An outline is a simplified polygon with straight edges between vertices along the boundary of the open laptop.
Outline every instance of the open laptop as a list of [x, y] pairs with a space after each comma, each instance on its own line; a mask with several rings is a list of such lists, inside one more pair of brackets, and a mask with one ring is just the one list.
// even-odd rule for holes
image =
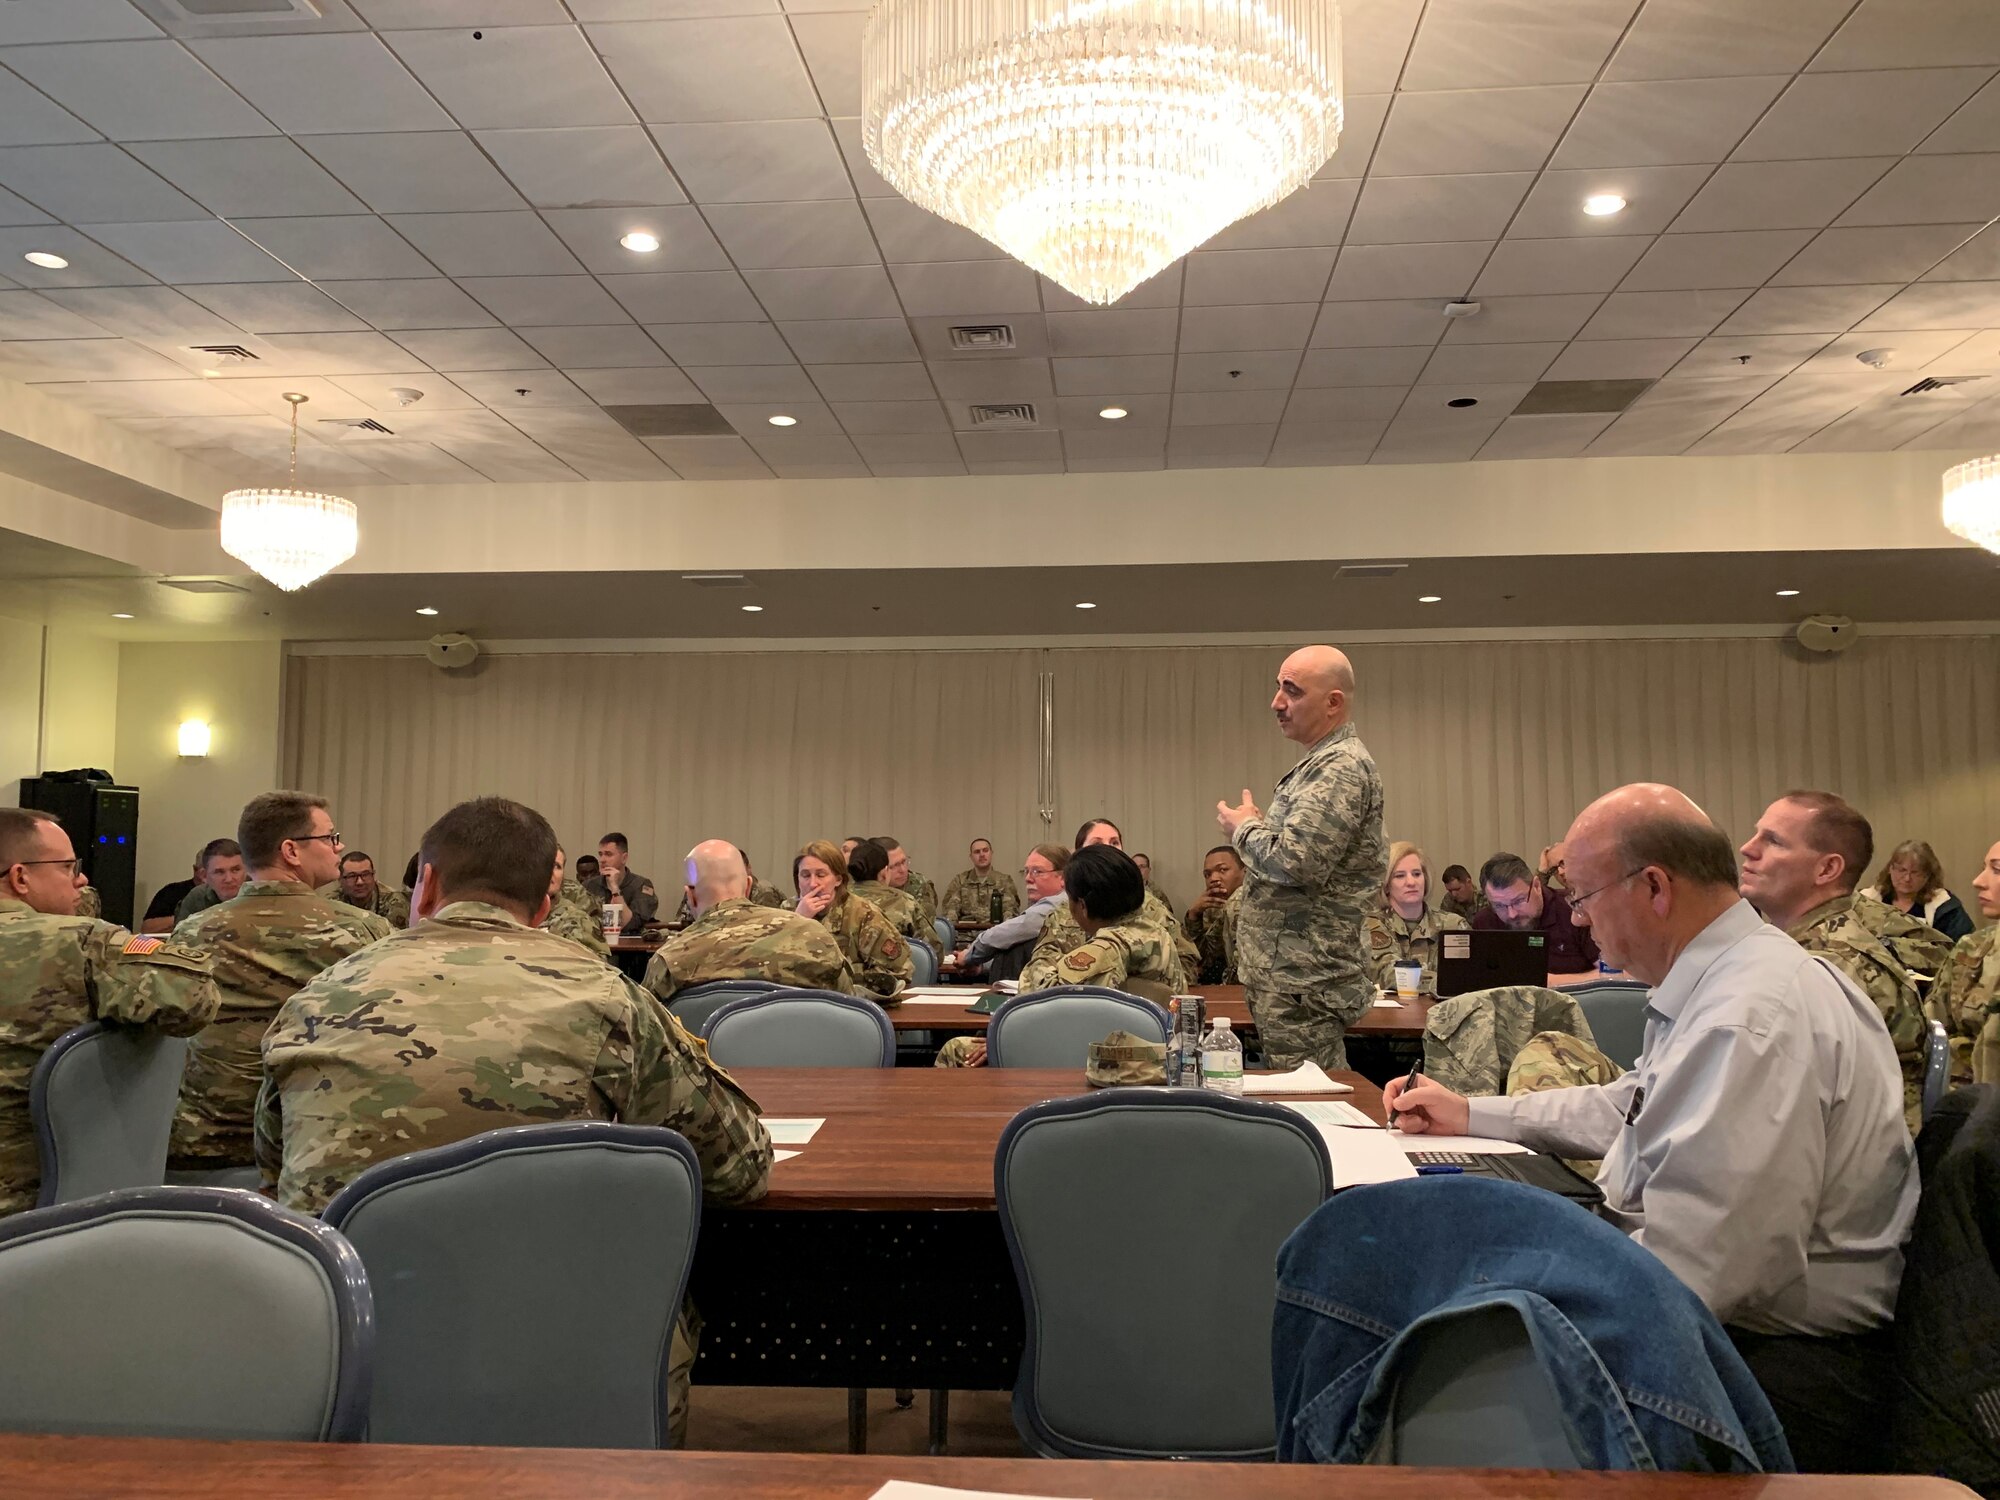
[[1546, 936], [1539, 932], [1467, 930], [1440, 933], [1435, 985], [1440, 999], [1494, 987], [1520, 985], [1544, 986], [1548, 978]]

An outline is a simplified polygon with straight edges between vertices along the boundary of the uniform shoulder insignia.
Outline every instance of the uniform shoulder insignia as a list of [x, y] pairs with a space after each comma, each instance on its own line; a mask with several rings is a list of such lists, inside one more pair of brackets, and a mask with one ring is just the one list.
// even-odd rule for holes
[[1063, 961], [1065, 967], [1073, 968], [1079, 971], [1087, 971], [1093, 968], [1095, 963], [1094, 956], [1084, 949], [1077, 949], [1066, 955]]
[[651, 896], [656, 894], [656, 890], [654, 885], [650, 880], [642, 883], [641, 890], [641, 894]]
[[883, 942], [881, 950], [884, 957], [891, 959], [898, 957], [902, 951], [902, 945], [900, 941], [892, 937]]
[[157, 935], [141, 936], [134, 935], [124, 944], [120, 951], [126, 955], [149, 955], [164, 946], [165, 939]]

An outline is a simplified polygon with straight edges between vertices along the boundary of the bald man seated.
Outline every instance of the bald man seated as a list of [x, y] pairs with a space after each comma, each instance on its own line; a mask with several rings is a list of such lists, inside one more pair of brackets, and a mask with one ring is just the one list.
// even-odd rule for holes
[[695, 845], [686, 858], [687, 898], [696, 920], [657, 950], [645, 970], [644, 985], [663, 1002], [693, 985], [724, 979], [759, 979], [792, 986], [854, 994], [863, 993], [835, 938], [824, 925], [787, 908], [762, 906], [751, 899], [751, 876], [741, 851], [726, 841], [712, 840]]
[[1696, 805], [1672, 787], [1639, 784], [1612, 792], [1580, 813], [1566, 837], [1566, 870], [1574, 919], [1592, 930], [1606, 957], [1651, 986], [1644, 1049], [1630, 1071], [1611, 1084], [1469, 1100], [1427, 1080], [1391, 1082], [1384, 1094], [1391, 1117], [1405, 1132], [1497, 1136], [1568, 1158], [1600, 1158], [1606, 1215], [1654, 1253], [1722, 1320], [1776, 1408], [1802, 1471], [1878, 1472], [1883, 1463], [1878, 1405], [1891, 1362], [1888, 1334], [1919, 1189], [1895, 1049], [1878, 1009], [1852, 981], [1809, 954], [1739, 897], [1733, 846]]

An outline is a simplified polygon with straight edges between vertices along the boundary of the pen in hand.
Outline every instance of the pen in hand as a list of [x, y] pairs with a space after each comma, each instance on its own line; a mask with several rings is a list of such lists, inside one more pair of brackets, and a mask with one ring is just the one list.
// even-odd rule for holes
[[[1413, 1065], [1406, 1079], [1403, 1092], [1407, 1091], [1415, 1086], [1420, 1076], [1421, 1057]], [[1385, 1112], [1385, 1129], [1397, 1129], [1395, 1118], [1395, 1112], [1393, 1108]]]

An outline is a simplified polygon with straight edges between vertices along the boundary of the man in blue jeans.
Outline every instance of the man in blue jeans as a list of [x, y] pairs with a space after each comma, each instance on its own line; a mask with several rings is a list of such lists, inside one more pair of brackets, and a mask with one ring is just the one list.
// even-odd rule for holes
[[1604, 1214], [1659, 1257], [1723, 1322], [1773, 1402], [1802, 1470], [1863, 1471], [1879, 1467], [1877, 1409], [1902, 1261], [1919, 1191], [1894, 1048], [1877, 1009], [1854, 984], [1761, 919], [1738, 894], [1734, 848], [1697, 807], [1674, 788], [1641, 783], [1612, 792], [1580, 813], [1566, 838], [1570, 909], [1611, 961], [1651, 986], [1645, 1048], [1630, 1072], [1611, 1084], [1469, 1100], [1426, 1080], [1384, 1091], [1392, 1116], [1404, 1131], [1506, 1137], [1564, 1157], [1603, 1157]]

